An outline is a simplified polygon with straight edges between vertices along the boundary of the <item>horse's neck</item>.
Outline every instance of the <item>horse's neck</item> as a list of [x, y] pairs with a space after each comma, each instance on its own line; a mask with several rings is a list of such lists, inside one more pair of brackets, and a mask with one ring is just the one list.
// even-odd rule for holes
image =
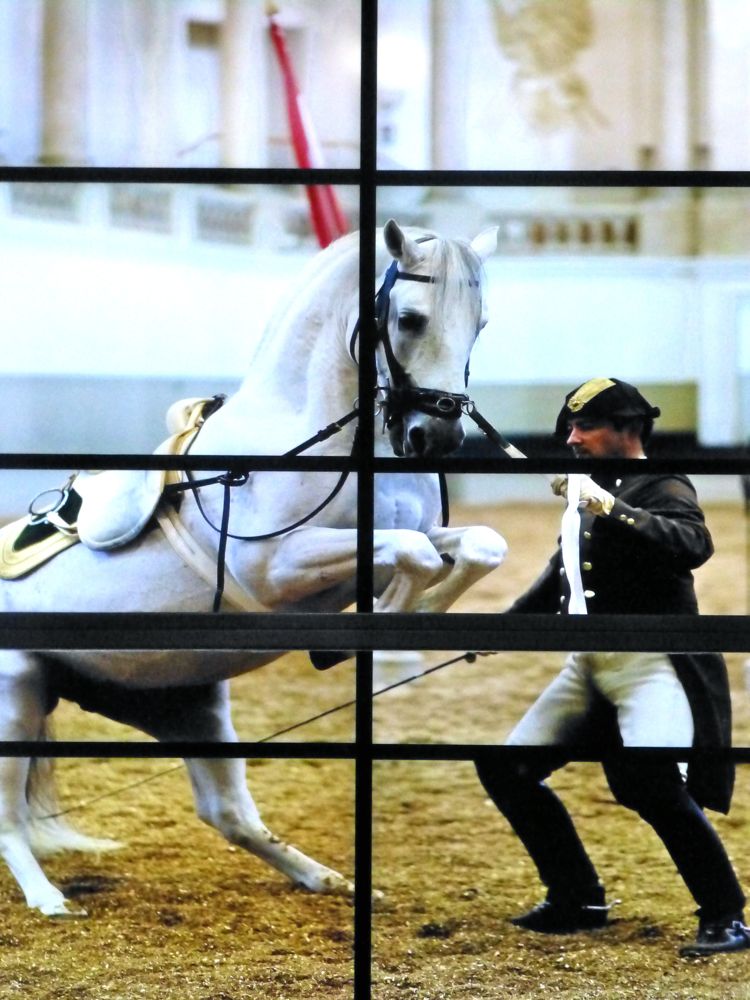
[[[306, 379], [309, 366], [322, 359], [329, 365], [332, 358], [344, 360], [342, 376], [356, 383], [357, 377], [349, 356], [346, 330], [356, 316], [359, 296], [359, 233], [352, 233], [335, 242], [314, 258], [302, 272], [296, 284], [282, 300], [272, 316], [254, 357], [246, 381], [261, 381], [293, 400], [299, 397], [289, 388], [291, 379], [297, 376]], [[379, 239], [376, 250], [376, 270], [380, 273], [391, 259]]]
[[[346, 349], [347, 329], [356, 317], [358, 294], [358, 245], [356, 239], [348, 239], [324, 252], [304, 271], [296, 288], [283, 301], [270, 320], [246, 377], [237, 392], [206, 426], [201, 436], [201, 451], [243, 450], [257, 453], [283, 451], [350, 411], [358, 394], [358, 372]], [[337, 452], [353, 433], [351, 427], [346, 434], [338, 435], [333, 446]]]

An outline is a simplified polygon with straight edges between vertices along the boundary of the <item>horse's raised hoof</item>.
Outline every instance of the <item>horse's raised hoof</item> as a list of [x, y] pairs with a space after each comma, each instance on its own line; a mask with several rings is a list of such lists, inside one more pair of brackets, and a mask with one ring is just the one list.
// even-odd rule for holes
[[63, 900], [56, 902], [39, 906], [38, 909], [42, 915], [55, 919], [82, 919], [88, 917], [88, 913], [84, 908], [80, 907], [68, 900]]
[[326, 670], [336, 665], [349, 659], [356, 654], [352, 651], [312, 650], [309, 655], [313, 666], [318, 670]]

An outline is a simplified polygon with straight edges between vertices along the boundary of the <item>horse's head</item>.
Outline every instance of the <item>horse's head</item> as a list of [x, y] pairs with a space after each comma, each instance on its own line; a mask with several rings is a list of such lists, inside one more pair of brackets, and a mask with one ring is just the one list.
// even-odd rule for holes
[[487, 229], [471, 242], [428, 235], [412, 239], [391, 219], [383, 228], [384, 241], [393, 261], [384, 276], [377, 300], [379, 348], [378, 353], [379, 384], [384, 390], [383, 404], [391, 445], [396, 455], [428, 457], [446, 455], [456, 450], [463, 442], [462, 405], [469, 400], [465, 394], [470, 354], [479, 331], [486, 324], [482, 262], [496, 248], [497, 228]]

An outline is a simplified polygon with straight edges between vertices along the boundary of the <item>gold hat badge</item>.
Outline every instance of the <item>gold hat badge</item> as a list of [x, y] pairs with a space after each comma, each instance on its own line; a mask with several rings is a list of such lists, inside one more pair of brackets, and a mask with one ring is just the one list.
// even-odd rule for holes
[[603, 391], [615, 385], [614, 381], [608, 378], [595, 378], [589, 380], [579, 387], [570, 398], [567, 403], [567, 408], [574, 413], [579, 411], [592, 399]]

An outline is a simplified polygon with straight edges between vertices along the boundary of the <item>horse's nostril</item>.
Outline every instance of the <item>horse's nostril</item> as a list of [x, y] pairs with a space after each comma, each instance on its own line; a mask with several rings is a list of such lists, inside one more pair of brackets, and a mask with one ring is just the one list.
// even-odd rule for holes
[[414, 454], [419, 455], [423, 455], [426, 449], [427, 443], [427, 437], [423, 428], [416, 426], [410, 429], [408, 433], [409, 444]]

